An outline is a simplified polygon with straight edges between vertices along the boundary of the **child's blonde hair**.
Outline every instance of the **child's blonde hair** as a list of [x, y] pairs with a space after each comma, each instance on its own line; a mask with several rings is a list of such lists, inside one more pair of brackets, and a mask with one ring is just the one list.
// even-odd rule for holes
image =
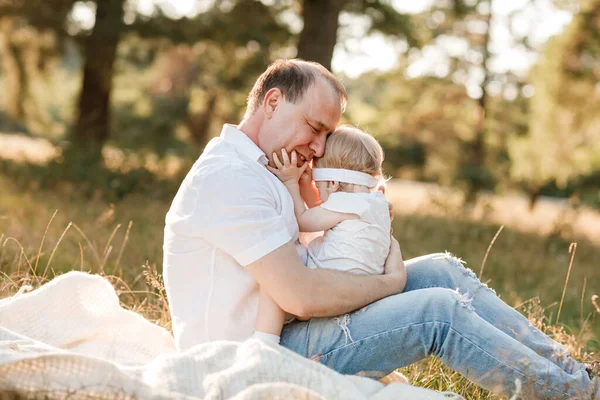
[[[383, 149], [376, 139], [369, 134], [351, 125], [341, 125], [326, 139], [326, 150], [322, 157], [314, 159], [313, 164], [314, 168], [335, 168], [346, 169], [366, 173], [379, 179], [383, 178], [382, 164], [384, 157]], [[352, 184], [340, 182], [340, 186], [339, 191], [350, 191]]]

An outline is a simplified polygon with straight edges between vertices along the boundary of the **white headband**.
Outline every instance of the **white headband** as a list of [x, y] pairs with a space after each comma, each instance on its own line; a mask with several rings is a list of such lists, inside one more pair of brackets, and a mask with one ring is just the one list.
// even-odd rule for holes
[[369, 188], [375, 187], [379, 181], [376, 177], [362, 172], [344, 169], [332, 168], [312, 168], [312, 177], [314, 181], [337, 181], [345, 183], [355, 184], [365, 186]]

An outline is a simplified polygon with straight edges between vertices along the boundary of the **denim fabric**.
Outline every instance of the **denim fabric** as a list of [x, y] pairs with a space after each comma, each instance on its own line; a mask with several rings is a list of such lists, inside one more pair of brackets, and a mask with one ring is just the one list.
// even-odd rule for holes
[[408, 280], [404, 293], [383, 299], [349, 314], [333, 318], [315, 318], [309, 321], [296, 321], [284, 326], [281, 338], [282, 345], [304, 356], [318, 361], [341, 373], [380, 378], [397, 368], [406, 366], [432, 355], [438, 357], [449, 367], [484, 388], [509, 397], [518, 392], [526, 399], [570, 399], [575, 398], [600, 400], [597, 378], [591, 380], [582, 364], [571, 358], [565, 348], [538, 330], [523, 316], [496, 296], [495, 292], [479, 281], [471, 270], [464, 267], [459, 259], [448, 254], [438, 253], [406, 261]]

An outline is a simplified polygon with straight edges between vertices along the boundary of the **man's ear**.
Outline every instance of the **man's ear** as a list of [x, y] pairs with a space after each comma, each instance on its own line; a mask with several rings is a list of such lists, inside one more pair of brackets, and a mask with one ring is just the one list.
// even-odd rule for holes
[[262, 105], [266, 119], [271, 119], [273, 115], [278, 106], [282, 103], [283, 99], [283, 94], [279, 88], [271, 88], [266, 94]]
[[338, 181], [329, 181], [329, 188], [333, 191], [331, 192], [335, 192], [339, 189], [339, 185], [340, 186]]

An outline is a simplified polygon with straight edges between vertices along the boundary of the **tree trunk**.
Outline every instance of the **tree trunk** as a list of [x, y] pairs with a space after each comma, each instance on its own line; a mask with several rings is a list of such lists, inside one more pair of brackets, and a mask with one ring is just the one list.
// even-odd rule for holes
[[11, 35], [14, 31], [12, 20], [5, 18], [0, 23], [0, 52], [3, 63], [3, 72], [5, 75], [5, 90], [2, 97], [4, 98], [4, 107], [10, 117], [17, 121], [22, 121], [25, 116], [25, 112], [24, 105], [27, 94], [27, 79], [25, 67], [21, 52], [18, 46], [14, 44], [11, 39]]
[[207, 142], [210, 125], [217, 104], [218, 96], [216, 91], [209, 94], [205, 109], [202, 112], [189, 115], [186, 121], [186, 125], [194, 142], [200, 146], [204, 146]]
[[466, 198], [467, 202], [473, 204], [476, 202], [478, 195], [484, 184], [485, 159], [486, 153], [485, 142], [486, 128], [487, 106], [488, 95], [487, 90], [487, 86], [490, 80], [490, 74], [487, 63], [490, 58], [489, 44], [491, 31], [492, 15], [492, 0], [489, 1], [489, 11], [484, 20], [487, 24], [487, 28], [483, 38], [482, 49], [482, 58], [481, 67], [484, 72], [484, 78], [480, 86], [482, 94], [478, 101], [479, 108], [477, 124], [476, 125], [475, 137], [471, 145], [470, 153], [469, 168], [477, 172], [471, 176]]
[[96, 20], [94, 28], [85, 43], [85, 61], [82, 88], [78, 102], [78, 114], [73, 139], [79, 146], [90, 150], [91, 162], [99, 160], [101, 147], [109, 136], [110, 110], [110, 98], [112, 86], [113, 66], [120, 36], [123, 26], [123, 7], [125, 0], [102, 0], [97, 2]]
[[337, 32], [339, 24], [339, 15], [347, 0], [303, 0], [302, 18], [304, 22], [304, 26], [299, 39], [297, 57], [310, 61], [318, 62], [331, 71], [331, 62], [335, 45], [337, 41]]
[[541, 195], [541, 187], [537, 186], [536, 186], [528, 191], [529, 206], [529, 210], [531, 213], [534, 209]]

